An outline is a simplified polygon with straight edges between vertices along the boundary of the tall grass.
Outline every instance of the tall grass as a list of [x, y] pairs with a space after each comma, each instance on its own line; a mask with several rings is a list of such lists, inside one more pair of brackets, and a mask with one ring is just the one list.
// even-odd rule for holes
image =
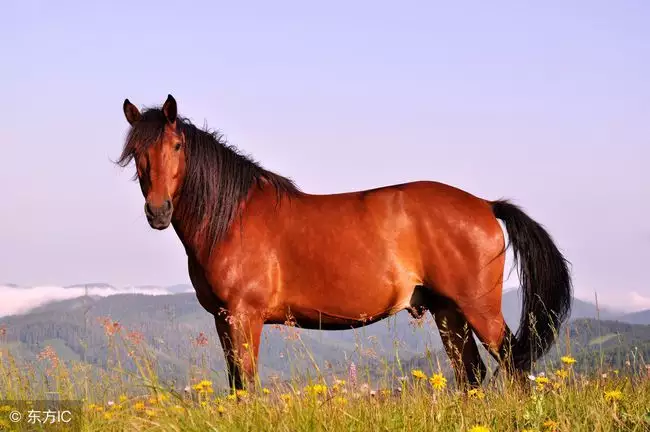
[[[47, 399], [53, 394], [61, 400], [75, 399], [84, 401], [84, 431], [132, 431], [136, 430], [185, 431], [211, 430], [220, 431], [421, 431], [650, 431], [650, 381], [644, 363], [634, 364], [621, 371], [604, 367], [585, 373], [575, 372], [571, 353], [563, 353], [562, 362], [544, 364], [531, 375], [525, 385], [515, 384], [504, 375], [481, 388], [467, 391], [455, 386], [444, 358], [428, 356], [429, 371], [410, 369], [395, 354], [394, 361], [376, 362], [385, 366], [383, 371], [356, 370], [356, 365], [349, 370], [334, 372], [319, 368], [313, 357], [316, 373], [310, 375], [297, 373], [288, 381], [262, 385], [232, 394], [214, 385], [214, 371], [210, 371], [199, 350], [208, 342], [200, 337], [195, 340], [192, 370], [188, 388], [180, 389], [162, 383], [157, 374], [155, 359], [137, 332], [130, 332], [108, 318], [102, 322], [112, 357], [107, 368], [96, 368], [82, 362], [62, 362], [51, 348], [44, 349], [34, 363], [18, 360], [8, 343], [0, 343], [0, 400]], [[14, 426], [5, 417], [11, 405], [0, 406], [0, 430]], [[129, 372], [123, 365], [128, 361], [132, 366]]]

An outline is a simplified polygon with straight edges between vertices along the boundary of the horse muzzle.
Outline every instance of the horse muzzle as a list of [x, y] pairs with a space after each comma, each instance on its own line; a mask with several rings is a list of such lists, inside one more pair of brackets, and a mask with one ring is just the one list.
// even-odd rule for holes
[[171, 200], [166, 200], [160, 205], [153, 205], [149, 202], [145, 203], [145, 213], [148, 223], [153, 229], [162, 230], [166, 229], [170, 224], [173, 211], [173, 205]]

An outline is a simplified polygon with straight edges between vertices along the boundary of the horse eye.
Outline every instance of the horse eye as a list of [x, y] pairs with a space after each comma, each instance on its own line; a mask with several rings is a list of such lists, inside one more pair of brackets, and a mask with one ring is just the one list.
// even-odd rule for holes
[[181, 143], [177, 143], [175, 146], [175, 151], [179, 151], [181, 147]]

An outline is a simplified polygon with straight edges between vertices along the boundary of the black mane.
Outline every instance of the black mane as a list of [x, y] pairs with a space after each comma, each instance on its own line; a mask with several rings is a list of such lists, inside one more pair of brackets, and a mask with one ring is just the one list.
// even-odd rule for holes
[[[186, 174], [181, 189], [179, 204], [175, 210], [185, 229], [194, 241], [206, 241], [211, 250], [215, 243], [224, 238], [237, 215], [242, 201], [246, 199], [250, 190], [254, 186], [264, 187], [265, 182], [276, 190], [278, 199], [297, 194], [301, 191], [291, 180], [265, 169], [248, 157], [239, 153], [235, 147], [228, 144], [220, 133], [205, 128], [200, 130], [187, 119], [178, 117], [176, 122], [178, 130], [185, 135]], [[126, 139], [123, 151], [116, 163], [123, 167], [127, 166], [139, 153], [159, 140], [164, 130], [166, 119], [161, 109], [152, 108], [142, 112], [141, 119], [133, 125]]]

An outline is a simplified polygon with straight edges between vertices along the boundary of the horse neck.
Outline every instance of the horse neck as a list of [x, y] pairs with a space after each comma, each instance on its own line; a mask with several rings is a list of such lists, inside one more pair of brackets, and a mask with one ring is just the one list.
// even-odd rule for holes
[[203, 253], [203, 248], [190, 239], [193, 238], [188, 231], [183, 225], [181, 221], [176, 220], [172, 220], [172, 226], [184, 247], [188, 256], [189, 257], [196, 258], [200, 257]]
[[171, 223], [173, 228], [184, 247], [188, 256], [202, 262], [202, 257], [208, 257], [208, 249], [209, 245], [204, 241], [200, 241], [200, 237], [196, 235], [196, 227], [190, 227], [188, 221], [181, 218], [176, 218], [173, 213]]
[[[188, 222], [183, 220], [172, 217], [172, 225], [176, 233], [184, 247], [187, 255], [195, 259], [200, 263], [206, 263], [212, 254], [218, 249], [218, 243], [224, 239], [219, 239], [215, 245], [205, 240], [206, 236], [196, 234], [195, 227], [188, 226]], [[247, 198], [239, 204], [239, 213], [243, 212], [247, 203], [252, 197], [254, 192], [252, 189]], [[232, 225], [227, 230], [232, 230]], [[183, 205], [182, 201], [179, 205]], [[258, 188], [252, 188], [256, 190]]]
[[[214, 257], [215, 252], [218, 255], [220, 248], [218, 243], [229, 240], [225, 239], [217, 240], [217, 244], [213, 245], [199, 239], [198, 240], [194, 230], [185, 226], [186, 222], [172, 218], [172, 225], [177, 235], [185, 248], [187, 255], [195, 259], [200, 263], [207, 263], [210, 257]], [[257, 185], [253, 186], [244, 200], [239, 203], [239, 208], [238, 215], [241, 216], [247, 214], [251, 205], [255, 207], [253, 214], [258, 213], [264, 213], [266, 208], [276, 206], [277, 193], [276, 189], [265, 180], [262, 180], [263, 188]], [[228, 230], [229, 232], [240, 227], [241, 220], [238, 216]]]

